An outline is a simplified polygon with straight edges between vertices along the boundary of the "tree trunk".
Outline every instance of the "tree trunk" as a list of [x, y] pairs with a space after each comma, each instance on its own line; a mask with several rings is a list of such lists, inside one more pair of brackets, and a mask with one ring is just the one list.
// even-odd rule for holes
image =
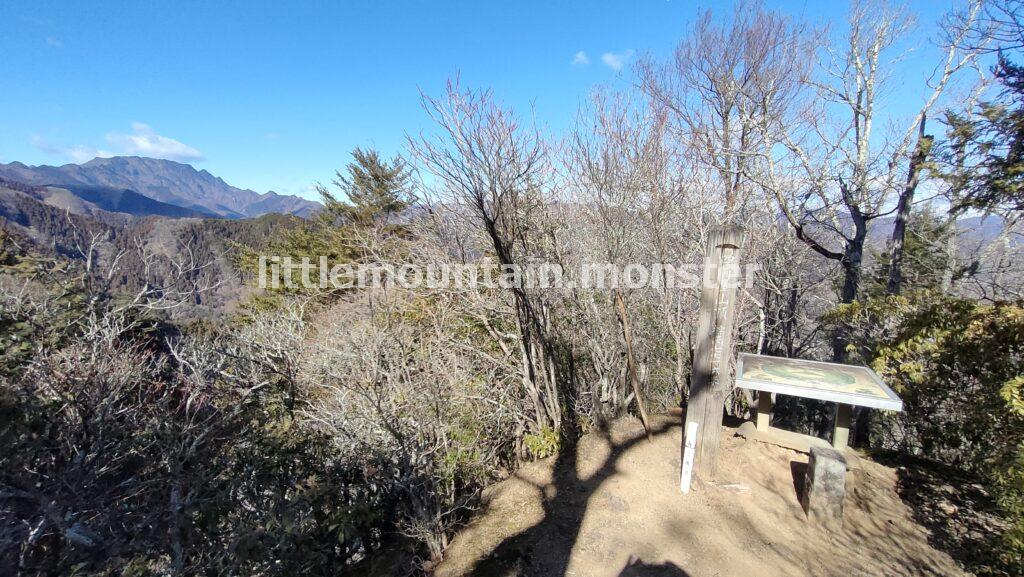
[[[859, 211], [853, 210], [851, 214], [855, 230], [853, 239], [848, 239], [841, 262], [844, 270], [844, 280], [841, 295], [841, 304], [850, 304], [856, 300], [859, 287], [862, 266], [863, 254], [867, 233], [867, 221]], [[847, 346], [849, 342], [849, 336], [844, 327], [840, 326], [833, 338], [833, 358], [835, 362], [845, 362], [847, 358]]]
[[633, 345], [633, 339], [627, 310], [620, 290], [616, 287], [614, 294], [616, 310], [619, 322], [622, 329], [627, 359], [627, 377], [631, 385], [637, 405], [639, 414], [646, 433], [649, 439], [651, 438], [651, 430], [640, 388]]
[[900, 293], [903, 279], [902, 270], [906, 229], [910, 216], [914, 197], [920, 178], [920, 174], [932, 144], [933, 137], [924, 134], [926, 121], [926, 117], [922, 117], [917, 144], [909, 164], [907, 180], [898, 200], [896, 215], [890, 245], [890, 265], [886, 291], [890, 295]]
[[901, 293], [902, 281], [902, 266], [906, 224], [910, 216], [910, 211], [912, 192], [905, 191], [900, 197], [897, 209], [890, 245], [890, 265], [886, 293], [892, 295]]
[[940, 288], [943, 294], [949, 294], [951, 290], [957, 264], [957, 215], [951, 214], [947, 222], [950, 230], [948, 234], [945, 245], [945, 261], [943, 274]]

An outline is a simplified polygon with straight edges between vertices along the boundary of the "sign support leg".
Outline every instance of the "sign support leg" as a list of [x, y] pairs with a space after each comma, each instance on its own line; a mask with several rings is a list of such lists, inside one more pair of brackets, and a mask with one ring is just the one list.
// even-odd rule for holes
[[835, 426], [833, 437], [833, 447], [840, 450], [845, 448], [848, 444], [852, 408], [849, 404], [838, 403], [836, 407]]
[[772, 402], [771, 393], [766, 391], [757, 391], [757, 405], [756, 428], [759, 432], [767, 432], [770, 426], [770, 422], [772, 409]]

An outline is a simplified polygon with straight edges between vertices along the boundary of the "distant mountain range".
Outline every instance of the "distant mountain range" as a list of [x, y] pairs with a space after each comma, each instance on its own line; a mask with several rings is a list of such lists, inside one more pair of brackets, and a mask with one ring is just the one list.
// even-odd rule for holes
[[54, 187], [64, 189], [103, 210], [138, 215], [152, 215], [174, 217], [218, 217], [236, 219], [275, 213], [309, 216], [320, 208], [320, 204], [292, 195], [280, 195], [272, 191], [261, 194], [251, 190], [234, 187], [204, 170], [197, 170], [190, 165], [167, 160], [141, 157], [95, 158], [81, 165], [71, 164], [60, 166], [29, 166], [19, 162], [0, 164], [0, 178], [29, 185]]

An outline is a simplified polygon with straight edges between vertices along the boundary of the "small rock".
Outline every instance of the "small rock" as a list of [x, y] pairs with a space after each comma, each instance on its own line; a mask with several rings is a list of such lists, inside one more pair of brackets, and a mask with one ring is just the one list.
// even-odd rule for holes
[[941, 501], [938, 505], [938, 509], [947, 516], [951, 516], [955, 515], [958, 511], [958, 507], [955, 505], [947, 501]]

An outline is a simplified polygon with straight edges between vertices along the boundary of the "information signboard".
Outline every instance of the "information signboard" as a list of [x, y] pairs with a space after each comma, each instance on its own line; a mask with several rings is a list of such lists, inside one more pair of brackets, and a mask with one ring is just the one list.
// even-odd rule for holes
[[876, 373], [867, 367], [751, 354], [739, 354], [736, 370], [736, 387], [835, 402], [845, 404], [898, 411], [902, 411], [902, 402], [896, 394], [882, 382]]

